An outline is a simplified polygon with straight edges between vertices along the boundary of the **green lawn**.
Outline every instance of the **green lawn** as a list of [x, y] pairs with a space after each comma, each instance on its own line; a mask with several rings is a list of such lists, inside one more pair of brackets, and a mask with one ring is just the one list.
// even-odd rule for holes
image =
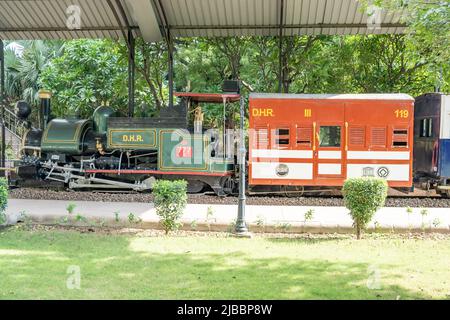
[[[379, 239], [372, 237], [358, 241], [349, 238], [335, 239], [286, 239], [262, 238], [244, 239], [217, 237], [147, 237], [132, 235], [110, 235], [59, 230], [45, 231], [30, 231], [10, 229], [0, 231], [0, 298], [10, 299], [220, 299], [381, 299], [450, 298], [450, 240]], [[67, 269], [72, 264], [81, 268], [81, 289], [68, 289], [66, 283], [68, 276]], [[378, 273], [380, 289], [368, 289], [367, 282], [375, 284]]]

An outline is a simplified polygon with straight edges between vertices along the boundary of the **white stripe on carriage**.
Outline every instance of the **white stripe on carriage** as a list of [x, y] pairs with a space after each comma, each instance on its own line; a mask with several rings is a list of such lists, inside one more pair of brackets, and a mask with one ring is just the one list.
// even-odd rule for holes
[[319, 163], [318, 166], [318, 174], [323, 175], [340, 175], [341, 173], [342, 167], [341, 169], [341, 164], [333, 164], [323, 163]]
[[410, 160], [410, 151], [347, 151], [347, 159], [352, 159], [373, 160]]
[[280, 163], [276, 162], [252, 162], [251, 173], [251, 177], [254, 179], [307, 179], [309, 180], [313, 178], [313, 163], [284, 163], [288, 168], [288, 173], [282, 176], [277, 175], [277, 168]]
[[252, 157], [275, 158], [286, 158], [307, 159], [311, 159], [313, 155], [312, 150], [287, 150], [267, 149], [252, 149], [251, 151]]
[[318, 154], [318, 158], [321, 159], [341, 159], [342, 155], [342, 151], [319, 151]]
[[366, 176], [370, 171], [370, 175], [376, 177], [382, 177], [389, 181], [409, 181], [410, 173], [410, 166], [406, 164], [369, 164], [347, 164], [347, 178], [352, 178]]

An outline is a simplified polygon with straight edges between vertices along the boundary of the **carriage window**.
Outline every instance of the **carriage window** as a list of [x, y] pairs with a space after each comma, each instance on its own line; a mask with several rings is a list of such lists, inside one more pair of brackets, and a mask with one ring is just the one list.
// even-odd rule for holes
[[394, 129], [393, 132], [392, 146], [395, 147], [408, 147], [408, 129]]
[[320, 127], [319, 136], [319, 143], [320, 147], [340, 147], [341, 143], [341, 127], [339, 126], [322, 126]]
[[290, 142], [290, 136], [289, 138], [290, 132], [289, 128], [279, 128], [275, 130], [275, 145], [282, 148], [288, 146]]
[[282, 129], [276, 129], [276, 134], [279, 135], [289, 135], [289, 129], [284, 128]]
[[420, 137], [432, 137], [432, 118], [425, 118], [420, 121]]

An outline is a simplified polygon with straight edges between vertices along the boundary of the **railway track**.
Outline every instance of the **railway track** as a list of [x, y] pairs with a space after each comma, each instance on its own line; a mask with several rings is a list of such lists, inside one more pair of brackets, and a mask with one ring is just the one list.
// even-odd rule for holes
[[[78, 201], [94, 201], [117, 202], [152, 202], [153, 198], [152, 194], [148, 193], [124, 192], [74, 191], [60, 191], [35, 188], [19, 188], [10, 191], [10, 198], [17, 199], [55, 200]], [[295, 206], [344, 206], [343, 199], [341, 196], [314, 196], [286, 197], [279, 195], [272, 196], [258, 195], [247, 196], [247, 205], [254, 205]], [[400, 194], [390, 195], [386, 201], [386, 206], [397, 207], [436, 207], [449, 208], [450, 215], [450, 199], [431, 194], [429, 196], [421, 195], [415, 196]], [[211, 193], [206, 193], [202, 194], [188, 194], [188, 203], [203, 204], [237, 204], [238, 200], [237, 196], [230, 196], [223, 198], [218, 197]]]

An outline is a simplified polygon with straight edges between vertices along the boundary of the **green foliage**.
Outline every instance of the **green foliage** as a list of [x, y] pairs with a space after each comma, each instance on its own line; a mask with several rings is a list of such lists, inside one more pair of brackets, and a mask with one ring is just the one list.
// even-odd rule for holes
[[427, 215], [428, 215], [428, 210], [423, 208], [424, 209], [421, 209], [420, 213], [422, 216], [423, 217]]
[[142, 219], [134, 214], [135, 213], [129, 213], [128, 218], [129, 223], [132, 224], [137, 224], [143, 221], [142, 220]]
[[258, 214], [257, 219], [255, 222], [258, 227], [263, 230], [265, 229], [266, 221], [264, 217], [265, 216], [259, 215]]
[[426, 55], [434, 61], [448, 64], [450, 57], [450, 53], [448, 49], [450, 46], [450, 15], [450, 2], [443, 0], [430, 1], [416, 0], [375, 0], [374, 2], [367, 0], [362, 0], [366, 5], [372, 3], [378, 6], [391, 11], [398, 11], [402, 12], [401, 21], [407, 25], [406, 33], [408, 37], [417, 50], [417, 55]]
[[211, 222], [215, 222], [216, 220], [216, 218], [214, 218], [214, 211], [212, 207], [210, 206], [208, 206], [207, 209], [205, 221], [207, 225], [209, 231], [210, 229], [211, 231]]
[[82, 215], [81, 214], [77, 214], [75, 218], [75, 221], [78, 222], [82, 222], [87, 223], [88, 221], [88, 219]]
[[214, 210], [212, 206], [208, 206], [207, 208], [206, 219], [208, 221], [212, 219], [213, 219], [214, 214]]
[[33, 224], [33, 220], [32, 220], [31, 216], [28, 215], [25, 210], [23, 210], [18, 213], [20, 214], [19, 217], [18, 222], [22, 222], [23, 223], [20, 227], [21, 229], [26, 230], [30, 230]]
[[386, 180], [373, 178], [353, 178], [345, 180], [342, 191], [344, 196], [344, 202], [346, 207], [350, 210], [350, 214], [354, 222], [354, 226], [356, 230], [357, 238], [360, 239], [362, 230], [366, 228], [376, 211], [384, 205], [388, 188]]
[[76, 204], [74, 203], [69, 203], [66, 208], [66, 210], [68, 213], [69, 214], [73, 214], [74, 211], [76, 207]]
[[116, 223], [120, 221], [120, 217], [119, 216], [120, 212], [119, 211], [115, 211], [114, 214], [114, 219]]
[[167, 235], [171, 231], [179, 230], [177, 229], [182, 225], [179, 221], [183, 213], [183, 211], [187, 203], [187, 183], [183, 180], [176, 180], [172, 181], [168, 180], [159, 180], [155, 182], [153, 188], [154, 202], [157, 214], [160, 218], [160, 222]]
[[43, 71], [41, 77], [41, 86], [53, 92], [52, 111], [55, 116], [61, 117], [70, 114], [86, 118], [90, 116], [96, 107], [100, 105], [102, 101], [109, 101], [112, 107], [121, 111], [120, 107], [126, 106], [127, 96], [126, 82], [127, 76], [127, 67], [126, 62], [121, 60], [119, 46], [111, 40], [94, 40], [83, 39], [66, 42], [62, 55], [54, 59]]
[[438, 228], [442, 223], [442, 222], [439, 218], [435, 217], [437, 218], [433, 219], [432, 223], [435, 228]]
[[195, 219], [191, 221], [190, 226], [192, 230], [197, 230], [198, 225], [197, 223], [197, 219], [196, 221]]
[[8, 187], [7, 180], [4, 178], [0, 178], [0, 225], [6, 223], [6, 215], [5, 211], [7, 207], [8, 197]]
[[62, 45], [62, 41], [49, 41], [37, 40], [29, 41], [16, 41], [16, 44], [23, 47], [23, 51], [20, 55], [11, 48], [5, 49], [6, 92], [8, 101], [14, 101], [20, 99], [26, 100], [31, 106], [38, 106], [38, 92], [41, 87], [39, 81], [42, 72], [52, 60], [60, 54], [60, 50]]
[[275, 227], [276, 229], [280, 229], [283, 232], [288, 232], [292, 227], [292, 225], [288, 222], [279, 222], [281, 223], [277, 223]]
[[135, 222], [136, 218], [134, 214], [133, 213], [129, 213], [128, 216], [128, 220], [130, 224]]
[[[168, 105], [168, 89], [167, 72], [168, 68], [167, 61], [168, 61], [167, 48], [165, 42], [147, 43], [141, 37], [136, 40], [136, 54], [135, 58], [136, 70], [135, 95], [136, 93], [136, 116], [151, 116], [159, 113], [160, 109]], [[127, 61], [128, 57], [127, 45], [121, 44], [120, 47], [121, 60]]]
[[425, 218], [428, 214], [428, 210], [424, 208], [423, 207], [420, 211], [420, 213], [422, 217], [422, 221], [421, 225], [422, 231], [425, 231], [426, 226], [425, 222]]
[[311, 221], [313, 219], [314, 215], [314, 209], [309, 209], [304, 215], [304, 220], [307, 221]]
[[62, 217], [58, 220], [60, 221], [57, 221], [57, 224], [67, 224], [69, 222], [69, 218], [66, 216]]

